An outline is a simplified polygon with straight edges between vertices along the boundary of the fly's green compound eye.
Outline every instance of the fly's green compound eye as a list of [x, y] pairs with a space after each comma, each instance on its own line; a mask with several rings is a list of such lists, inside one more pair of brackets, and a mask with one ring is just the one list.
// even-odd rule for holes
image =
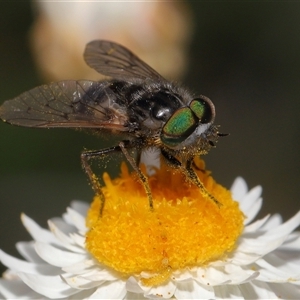
[[212, 103], [208, 98], [206, 99], [198, 98], [193, 100], [192, 100], [190, 104], [190, 108], [199, 119], [202, 124], [210, 123], [214, 118], [215, 113], [213, 104]]
[[186, 139], [186, 137], [190, 135], [195, 129], [197, 125], [197, 120], [193, 112], [187, 107], [183, 107], [185, 108], [178, 109], [165, 124], [162, 130], [161, 137], [162, 142], [167, 146], [172, 147], [176, 146]]

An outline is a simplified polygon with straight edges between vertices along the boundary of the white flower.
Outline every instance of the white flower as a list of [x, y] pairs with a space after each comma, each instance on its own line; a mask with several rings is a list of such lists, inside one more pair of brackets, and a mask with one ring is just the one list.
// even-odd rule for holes
[[1, 251], [0, 260], [8, 268], [0, 282], [0, 297], [6, 299], [134, 299], [157, 298], [196, 299], [256, 299], [260, 298], [269, 299], [279, 298], [290, 299], [300, 299], [300, 232], [292, 232], [300, 223], [300, 212], [283, 224], [280, 215], [269, 216], [251, 223], [262, 206], [261, 187], [256, 187], [249, 191], [243, 179], [237, 177], [231, 189], [234, 198], [240, 203], [240, 207], [246, 216], [244, 230], [237, 243], [237, 247], [225, 259], [212, 262], [203, 267], [190, 268], [183, 271], [175, 271], [166, 283], [153, 287], [145, 287], [136, 277], [132, 276], [128, 279], [120, 277], [117, 272], [111, 270], [95, 261], [85, 249], [85, 236], [87, 229], [85, 225], [85, 216], [89, 205], [74, 200], [62, 218], [54, 218], [48, 222], [50, 230], [43, 229], [27, 216], [22, 215], [22, 222], [34, 240], [30, 242], [19, 242], [16, 247], [26, 261], [13, 257]]

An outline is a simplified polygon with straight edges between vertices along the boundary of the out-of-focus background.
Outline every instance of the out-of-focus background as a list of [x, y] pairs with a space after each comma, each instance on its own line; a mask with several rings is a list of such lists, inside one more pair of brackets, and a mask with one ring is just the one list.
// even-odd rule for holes
[[[263, 186], [264, 203], [260, 215], [279, 212], [285, 220], [299, 210], [300, 144], [300, 3], [290, 2], [210, 2], [187, 1], [180, 3], [95, 3], [83, 3], [79, 6], [70, 2], [61, 7], [61, 3], [49, 2], [31, 4], [27, 2], [0, 2], [1, 15], [0, 25], [0, 104], [42, 83], [64, 79], [95, 79], [101, 77], [84, 66], [82, 52], [87, 41], [98, 38], [115, 40], [129, 47], [141, 57], [168, 78], [178, 80], [195, 92], [210, 97], [215, 104], [217, 113], [216, 122], [224, 133], [230, 133], [229, 137], [221, 138], [217, 146], [205, 158], [208, 167], [219, 182], [229, 187], [237, 175], [243, 176], [251, 187], [259, 184]], [[65, 129], [44, 130], [15, 127], [0, 122], [0, 248], [16, 256], [15, 242], [29, 239], [20, 222], [20, 213], [24, 212], [44, 226], [50, 217], [61, 215], [72, 199], [91, 200], [93, 194], [80, 164], [80, 152], [84, 149], [99, 149], [112, 143], [84, 133]], [[117, 164], [116, 159], [111, 165]]]

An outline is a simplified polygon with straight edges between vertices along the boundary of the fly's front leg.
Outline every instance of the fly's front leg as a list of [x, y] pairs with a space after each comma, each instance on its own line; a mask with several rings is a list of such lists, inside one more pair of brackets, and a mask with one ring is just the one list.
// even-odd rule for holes
[[81, 153], [81, 159], [82, 165], [84, 169], [87, 174], [92, 185], [92, 187], [95, 193], [99, 196], [101, 203], [100, 212], [100, 216], [102, 216], [102, 213], [104, 208], [105, 202], [105, 198], [101, 188], [101, 186], [99, 182], [97, 177], [92, 170], [90, 165], [88, 161], [92, 158], [96, 158], [100, 156], [106, 155], [111, 152], [118, 151], [122, 149], [118, 146], [117, 146], [109, 148], [105, 149], [96, 151], [85, 151]]
[[161, 153], [163, 156], [172, 167], [176, 169], [181, 169], [182, 167], [182, 165], [180, 161], [171, 154], [163, 149], [161, 149]]
[[211, 199], [214, 203], [220, 207], [222, 205], [214, 196], [209, 193], [202, 183], [192, 167], [193, 159], [191, 159], [187, 161], [186, 167], [184, 170], [184, 172], [189, 180], [198, 187], [199, 187], [200, 190], [202, 195]]
[[174, 168], [182, 170], [182, 171], [185, 175], [187, 179], [199, 188], [202, 195], [209, 198], [213, 201], [220, 207], [221, 203], [213, 196], [208, 192], [198, 177], [198, 176], [195, 172], [192, 167], [193, 161], [193, 159], [188, 160], [185, 168], [182, 164], [176, 157], [164, 150], [161, 150], [162, 154], [171, 165]]
[[141, 171], [136, 162], [133, 158], [128, 152], [126, 148], [131, 148], [134, 146], [130, 144], [130, 142], [125, 143], [125, 141], [121, 142], [120, 142], [119, 146], [124, 155], [133, 168], [137, 173], [142, 183], [145, 190], [146, 194], [148, 198], [150, 209], [153, 210], [153, 200], [152, 195], [149, 184], [148, 179]]

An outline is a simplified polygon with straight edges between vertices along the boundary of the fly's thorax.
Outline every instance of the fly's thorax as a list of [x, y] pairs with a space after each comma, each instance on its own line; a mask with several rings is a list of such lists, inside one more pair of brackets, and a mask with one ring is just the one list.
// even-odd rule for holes
[[160, 138], [163, 145], [171, 149], [178, 150], [193, 149], [198, 152], [205, 151], [210, 148], [209, 143], [209, 136], [211, 135], [213, 123], [215, 116], [215, 109], [211, 100], [205, 96], [201, 96], [194, 99], [189, 102], [188, 106], [182, 107], [176, 110], [164, 125], [161, 132]]
[[149, 81], [140, 86], [136, 92], [132, 92], [130, 96], [129, 111], [131, 118], [140, 124], [141, 124], [141, 128], [155, 130], [160, 130], [176, 111], [185, 105], [186, 100], [185, 91], [175, 87], [172, 84], [163, 82], [158, 83]]

